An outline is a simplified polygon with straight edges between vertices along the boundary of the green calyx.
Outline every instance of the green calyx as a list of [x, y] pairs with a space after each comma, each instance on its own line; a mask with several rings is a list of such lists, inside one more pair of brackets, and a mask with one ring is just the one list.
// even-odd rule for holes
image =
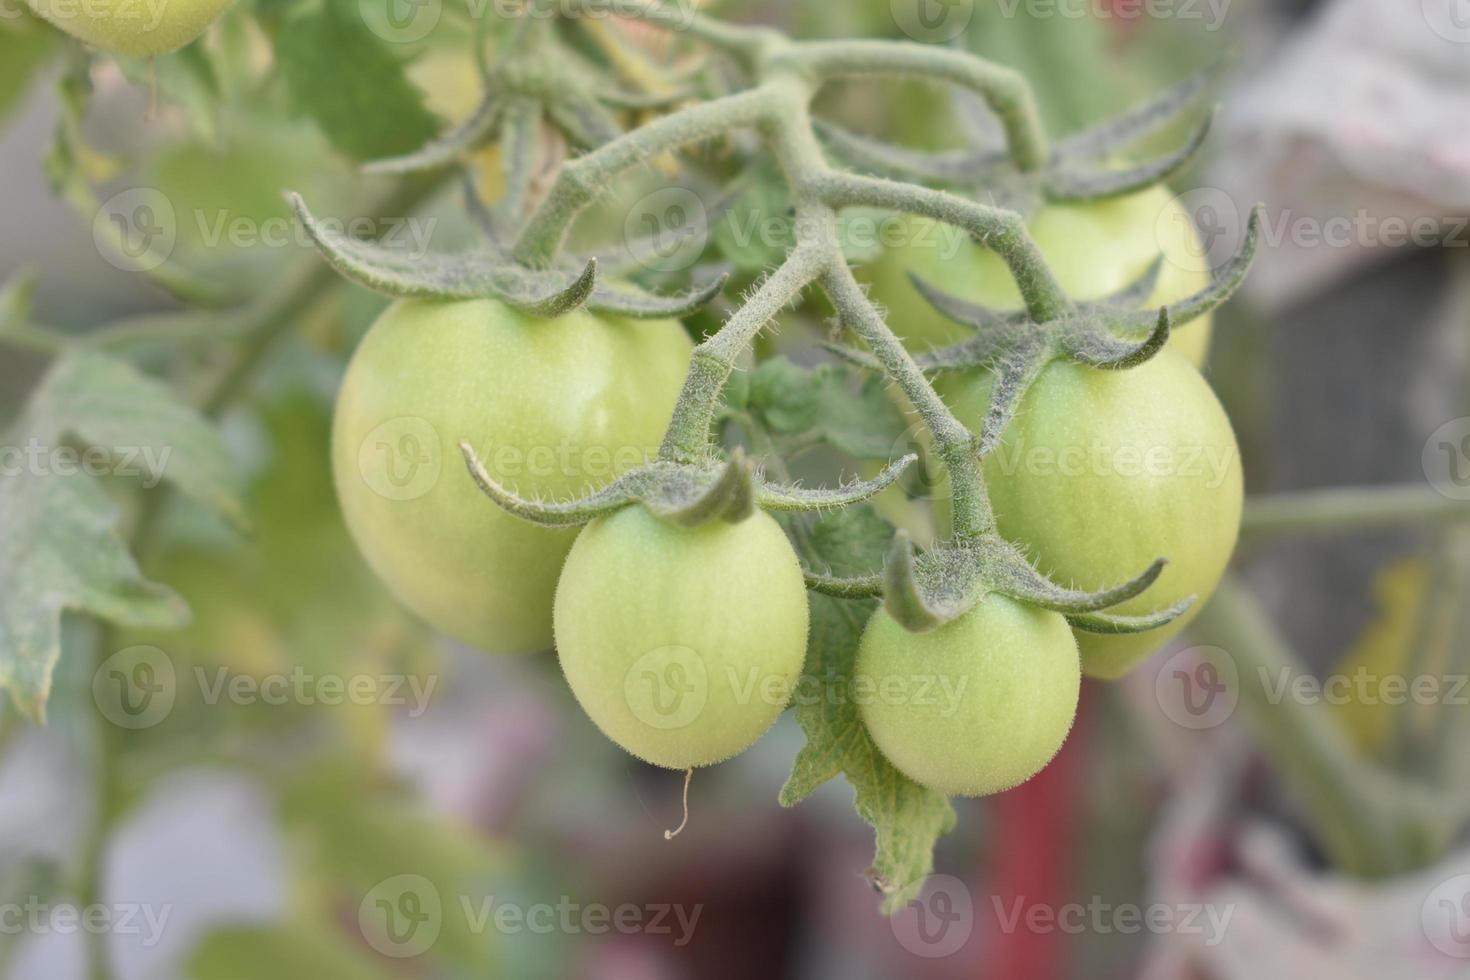
[[807, 572], [808, 588], [840, 598], [881, 597], [889, 615], [911, 632], [925, 633], [961, 617], [992, 592], [1065, 615], [1071, 625], [1084, 631], [1115, 634], [1141, 632], [1159, 627], [1184, 614], [1193, 604], [1193, 597], [1144, 616], [1122, 616], [1104, 611], [1143, 593], [1161, 575], [1166, 561], [1161, 558], [1134, 578], [1110, 588], [1089, 592], [1060, 587], [1038, 572], [1019, 550], [992, 533], [965, 543], [917, 552], [905, 531], [896, 534], [880, 572], [866, 577], [838, 578]]
[[893, 484], [917, 457], [910, 454], [889, 464], [875, 479], [855, 481], [833, 489], [812, 489], [770, 482], [738, 446], [726, 459], [711, 457], [695, 462], [656, 461], [630, 471], [604, 489], [571, 501], [530, 500], [519, 496], [493, 479], [467, 442], [459, 444], [475, 484], [499, 507], [526, 521], [548, 527], [576, 527], [638, 503], [659, 519], [681, 527], [694, 527], [715, 521], [737, 523], [750, 517], [757, 508], [777, 512], [814, 512], [858, 503], [871, 498]]

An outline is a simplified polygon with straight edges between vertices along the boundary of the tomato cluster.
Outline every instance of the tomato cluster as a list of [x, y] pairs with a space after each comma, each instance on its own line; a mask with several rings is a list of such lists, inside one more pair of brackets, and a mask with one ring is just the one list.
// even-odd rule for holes
[[467, 441], [496, 480], [521, 496], [566, 499], [604, 485], [655, 455], [692, 355], [690, 341], [677, 321], [632, 321], [580, 311], [552, 319], [529, 318], [492, 299], [462, 302], [403, 301], [389, 308], [366, 335], [347, 369], [335, 415], [332, 454], [338, 494], [348, 526], [368, 562], [400, 600], [437, 628], [482, 650], [510, 653], [556, 646], [569, 686], [594, 723], [628, 752], [656, 764], [678, 769], [725, 760], [752, 744], [783, 711], [802, 669], [807, 633], [807, 594], [797, 557], [779, 526], [765, 513], [735, 524], [675, 528], [635, 505], [594, 521], [582, 530], [537, 527], [494, 507], [465, 475], [456, 444]]
[[[670, 419], [692, 351], [676, 320], [636, 322], [580, 311], [550, 319], [531, 318], [495, 301], [401, 301], [385, 311], [354, 355], [341, 390], [333, 437], [333, 466], [346, 520], [367, 560], [404, 603], [444, 631], [483, 649], [511, 653], [555, 646], [570, 689], [594, 723], [628, 753], [676, 769], [713, 764], [743, 751], [776, 721], [799, 681], [807, 647], [808, 607], [803, 571], [781, 527], [766, 514], [681, 527], [634, 503], [595, 518], [580, 531], [535, 526], [490, 505], [452, 461], [461, 441], [472, 447], [494, 481], [523, 499], [572, 498], [605, 485], [651, 458]], [[1191, 361], [1204, 351], [1197, 343], [1164, 350], [1138, 367], [1110, 371], [1058, 358], [1042, 369], [982, 469], [999, 530], [1059, 586], [1092, 592], [1127, 581], [1162, 556], [1170, 562], [1152, 587], [1112, 611], [1140, 615], [1211, 593], [1221, 577], [1239, 529], [1242, 493], [1238, 448], [1223, 409]], [[1119, 677], [1185, 625], [1184, 617], [1154, 632], [1104, 635], [1073, 630], [1064, 616], [993, 593], [957, 618], [927, 632], [912, 632], [881, 607], [868, 622], [857, 655], [851, 690], [875, 744], [898, 769], [920, 784], [951, 795], [982, 795], [1020, 783], [1045, 765], [1071, 730], [1082, 676]], [[1045, 209], [1031, 219], [1035, 238], [1065, 288], [1085, 298], [1117, 293], [1151, 264], [1148, 247], [1175, 205], [1158, 189], [1114, 203]], [[865, 271], [876, 299], [893, 311], [893, 328], [921, 347], [955, 339], [954, 330], [920, 300], [907, 276], [915, 272], [970, 299], [1004, 307], [1018, 302], [1007, 272], [994, 256], [967, 243], [952, 257], [916, 246], [897, 246]], [[1193, 239], [1168, 233], [1154, 302], [1170, 302], [1204, 285]], [[936, 389], [964, 424], [978, 431], [995, 381], [986, 368], [943, 374]]]
[[[1191, 324], [1154, 358], [1129, 370], [1111, 371], [1059, 360], [1045, 367], [982, 468], [999, 530], [1056, 583], [1086, 591], [1126, 581], [1161, 556], [1170, 562], [1152, 587], [1110, 611], [1139, 615], [1195, 597], [1189, 613], [1156, 630], [1114, 635], [1069, 630], [1060, 614], [1022, 608], [995, 595], [932, 634], [907, 633], [881, 611], [864, 634], [858, 669], [874, 687], [928, 668], [975, 687], [970, 697], [955, 700], [948, 715], [931, 704], [896, 704], [880, 696], [863, 707], [872, 738], [895, 766], [920, 783], [952, 794], [983, 794], [1008, 787], [1039, 771], [1062, 744], [1076, 711], [1079, 672], [1106, 680], [1122, 676], [1182, 629], [1220, 583], [1238, 534], [1244, 489], [1237, 442], [1223, 408], [1197, 369], [1208, 343], [1209, 322]], [[1027, 224], [1064, 289], [1079, 299], [1099, 298], [1120, 290], [1142, 273], [1162, 248], [1165, 260], [1151, 304], [1174, 302], [1208, 284], [1199, 243], [1181, 207], [1160, 187], [1118, 201], [1042, 208]], [[1018, 307], [1020, 296], [1002, 262], [966, 241], [948, 258], [936, 247], [893, 249], [865, 273], [875, 298], [891, 310], [890, 323], [915, 351], [961, 339], [963, 331], [925, 304], [908, 278], [913, 273], [958, 296], [996, 308]], [[993, 375], [979, 368], [940, 377], [935, 387], [960, 420], [977, 431], [990, 403]], [[942, 478], [935, 511], [948, 515]]]

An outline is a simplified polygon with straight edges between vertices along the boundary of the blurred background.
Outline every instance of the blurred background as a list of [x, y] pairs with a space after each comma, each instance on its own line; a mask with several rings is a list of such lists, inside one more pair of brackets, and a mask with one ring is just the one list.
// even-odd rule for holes
[[[247, 540], [184, 503], [168, 508], [142, 562], [150, 577], [174, 584], [196, 613], [184, 632], [113, 631], [70, 618], [45, 726], [0, 708], [0, 973], [39, 980], [93, 977], [99, 942], [119, 979], [251, 977], [928, 978], [1470, 977], [1470, 859], [1462, 833], [1470, 789], [1470, 689], [1470, 543], [1460, 509], [1470, 497], [1470, 17], [1464, 0], [725, 0], [714, 12], [812, 37], [893, 37], [952, 43], [1022, 70], [1035, 88], [1050, 132], [1061, 135], [1111, 115], [1208, 63], [1228, 59], [1218, 123], [1199, 162], [1173, 182], [1202, 226], [1266, 202], [1264, 249], [1242, 294], [1218, 315], [1208, 373], [1242, 441], [1252, 506], [1225, 605], [1121, 684], [1084, 684], [1081, 715], [1060, 757], [1036, 779], [994, 798], [962, 801], [920, 902], [888, 920], [865, 877], [874, 841], [840, 778], [793, 810], [775, 800], [804, 737], [789, 715], [747, 754], [694, 776], [689, 826], [674, 840], [683, 777], [629, 760], [577, 711], [550, 658], [494, 659], [426, 633], [372, 579], [339, 523], [325, 448], [332, 398], [346, 356], [383, 301], [346, 285], [301, 312], [266, 352], [257, 384], [220, 422], [247, 471], [255, 534]], [[32, 320], [77, 333], [120, 322], [138, 333], [138, 352], [188, 389], [221, 368], [207, 348], [185, 361], [165, 357], [149, 317], [176, 307], [155, 282], [110, 259], [89, 216], [109, 195], [160, 187], [178, 212], [281, 221], [286, 240], [274, 246], [181, 220], [172, 248], [182, 266], [247, 298], [276, 289], [311, 252], [290, 234], [281, 189], [301, 190], [320, 213], [354, 214], [383, 199], [388, 183], [359, 176], [332, 129], [330, 94], [201, 71], [187, 51], [156, 66], [161, 105], [150, 111], [147, 71], [98, 59], [87, 112], [76, 111], [76, 56], [56, 33], [11, 8], [0, 26], [0, 282], [26, 282]], [[129, 728], [98, 717], [90, 657], [66, 654], [99, 643], [160, 648], [179, 676], [283, 682], [299, 693], [202, 703], [197, 684], [179, 683], [166, 716]], [[1340, 696], [1293, 695], [1264, 711], [1243, 688], [1203, 715], [1183, 709], [1170, 679], [1214, 660], [1200, 646], [1224, 648], [1242, 671], [1299, 665], [1304, 677], [1432, 678], [1434, 693], [1396, 700], [1359, 684]], [[478, 81], [467, 53], [407, 44], [409, 101], [422, 116], [385, 111], [381, 140], [361, 157], [400, 151], [474, 110]], [[914, 146], [942, 146], [952, 131], [940, 101], [916, 86], [853, 84], [832, 96], [834, 110]], [[44, 370], [44, 353], [0, 345], [0, 418], [15, 412]], [[363, 928], [377, 900], [436, 924], [422, 950]], [[439, 193], [422, 204], [441, 251], [470, 234], [456, 196]], [[235, 13], [208, 38], [248, 68], [265, 55]], [[368, 678], [374, 695], [358, 700], [288, 683], [300, 677]], [[1393, 858], [1352, 860], [1355, 832], [1379, 820]], [[67, 925], [67, 904], [103, 908], [110, 926]], [[782, 343], [804, 353], [820, 333], [785, 326]], [[263, 18], [295, 15], [287, 0], [257, 0]]]

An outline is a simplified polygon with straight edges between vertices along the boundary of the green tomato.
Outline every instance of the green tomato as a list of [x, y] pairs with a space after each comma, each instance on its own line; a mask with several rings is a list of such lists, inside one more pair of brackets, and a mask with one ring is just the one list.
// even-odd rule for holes
[[468, 440], [493, 477], [522, 496], [567, 499], [606, 483], [653, 456], [673, 410], [691, 356], [692, 344], [676, 320], [634, 321], [577, 311], [555, 319], [530, 318], [492, 299], [460, 302], [404, 301], [389, 307], [371, 328], [350, 362], [337, 402], [331, 446], [335, 481], [346, 523], [369, 564], [402, 602], [437, 628], [472, 645], [495, 652], [543, 650], [551, 645], [552, 603], [558, 572], [576, 536], [575, 530], [541, 528], [504, 513], [481, 493], [467, 473], [457, 443]]
[[[1198, 599], [1189, 613], [1163, 628], [1119, 637], [1078, 632], [1084, 673], [1101, 678], [1118, 678], [1181, 630], [1210, 596], [1224, 572], [1238, 536], [1243, 492], [1239, 449], [1228, 418], [1208, 384], [1182, 356], [1166, 349], [1140, 367], [1111, 372], [1060, 361], [1049, 365], [1027, 393], [999, 445], [985, 460], [984, 471], [1001, 536], [1021, 546], [1056, 583], [1090, 590], [1115, 585], [1141, 573], [1159, 556], [1169, 560], [1161, 576], [1147, 591], [1108, 612], [1137, 615], [1167, 606], [1193, 594]], [[971, 372], [941, 381], [941, 390], [961, 421], [977, 427], [988, 403], [991, 381], [985, 373]]]
[[876, 745], [893, 765], [913, 780], [946, 795], [979, 796], [1002, 791], [1025, 781], [1042, 769], [1062, 745], [1076, 715], [1080, 683], [1078, 649], [1065, 618], [991, 593], [960, 618], [922, 635], [907, 631], [881, 607], [871, 618], [861, 638], [853, 686], [864, 721]]
[[555, 596], [555, 635], [562, 669], [578, 702], [600, 730], [629, 753], [655, 765], [676, 769], [715, 764], [747, 749], [774, 723], [788, 702], [801, 673], [807, 644], [808, 604], [803, 575], [793, 549], [779, 525], [763, 511], [735, 525], [719, 521], [686, 530], [661, 521], [638, 505], [592, 522], [581, 533], [566, 562]]
[[[1180, 300], [1208, 286], [1211, 277], [1191, 216], [1163, 186], [1157, 186], [1130, 196], [1085, 204], [1058, 204], [1043, 206], [1028, 221], [1029, 232], [1064, 290], [1075, 300], [1097, 299], [1121, 290], [1141, 276], [1162, 251], [1165, 260], [1156, 289], [1148, 305], [1156, 306]], [[922, 218], [906, 217], [888, 239], [894, 243], [878, 261], [858, 271], [871, 286], [871, 296], [889, 310], [888, 323], [913, 351], [960, 341], [972, 335], [968, 329], [945, 318], [923, 299], [908, 277], [912, 272], [940, 289], [972, 302], [1003, 309], [1019, 308], [1023, 301], [1010, 271], [997, 254], [975, 244], [960, 230]], [[1199, 367], [1207, 355], [1211, 325], [1207, 316], [1185, 326], [1171, 337], [1170, 345]]]
[[233, 4], [234, 0], [26, 0], [34, 12], [83, 42], [116, 54], [144, 58], [170, 53], [195, 40]]

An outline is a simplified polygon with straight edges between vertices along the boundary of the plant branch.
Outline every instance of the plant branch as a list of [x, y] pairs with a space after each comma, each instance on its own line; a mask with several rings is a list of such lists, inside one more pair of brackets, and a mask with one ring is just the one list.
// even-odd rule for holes
[[1345, 530], [1407, 526], [1431, 528], [1470, 522], [1470, 502], [1449, 498], [1419, 483], [1394, 486], [1337, 488], [1266, 495], [1248, 499], [1243, 517], [1242, 536], [1259, 537], [1284, 533], [1328, 533]]
[[567, 0], [566, 12], [573, 15], [610, 13], [636, 20], [696, 38], [736, 56], [750, 65], [764, 46], [785, 39], [779, 32], [768, 28], [737, 25], [715, 19], [699, 12], [687, 1], [673, 6], [646, 0]]
[[943, 191], [881, 178], [829, 171], [816, 180], [814, 191], [832, 207], [868, 206], [926, 217], [964, 229], [983, 246], [993, 250], [1005, 261], [1017, 283], [1032, 321], [1043, 322], [1059, 319], [1075, 308], [1056, 280], [1040, 251], [1031, 238], [1021, 215], [1013, 211], [992, 207]]
[[1255, 599], [1239, 581], [1228, 575], [1193, 627], [1200, 636], [1224, 649], [1236, 666], [1247, 721], [1263, 753], [1271, 759], [1287, 785], [1293, 789], [1306, 818], [1337, 866], [1364, 877], [1378, 877], [1405, 871], [1423, 859], [1425, 842], [1446, 838], [1444, 806], [1424, 789], [1370, 763], [1356, 753], [1338, 724], [1321, 705], [1293, 697], [1291, 683], [1308, 672]]
[[902, 41], [872, 40], [798, 42], [786, 56], [811, 70], [819, 80], [853, 77], [893, 76], [922, 78], [954, 84], [977, 93], [998, 116], [1005, 131], [1012, 158], [1022, 172], [1038, 172], [1048, 162], [1049, 150], [1033, 95], [1021, 74], [959, 50]]
[[705, 455], [719, 395], [738, 359], [762, 328], [821, 274], [832, 258], [830, 251], [811, 245], [799, 245], [775, 271], [767, 277], [740, 308], [730, 316], [720, 330], [695, 348], [690, 368], [660, 452], [661, 458], [687, 462]]
[[993, 518], [981, 475], [975, 437], [951, 412], [869, 299], [845, 262], [838, 262], [829, 269], [822, 283], [840, 318], [870, 347], [888, 375], [903, 391], [934, 437], [938, 455], [949, 473], [953, 494], [953, 532], [958, 543], [966, 543], [993, 529]]
[[757, 125], [772, 116], [777, 93], [769, 87], [760, 87], [673, 112], [565, 163], [549, 193], [536, 209], [512, 250], [515, 260], [532, 267], [544, 267], [553, 263], [576, 217], [604, 191], [611, 180], [632, 167], [665, 152], [719, 137], [730, 130]]

